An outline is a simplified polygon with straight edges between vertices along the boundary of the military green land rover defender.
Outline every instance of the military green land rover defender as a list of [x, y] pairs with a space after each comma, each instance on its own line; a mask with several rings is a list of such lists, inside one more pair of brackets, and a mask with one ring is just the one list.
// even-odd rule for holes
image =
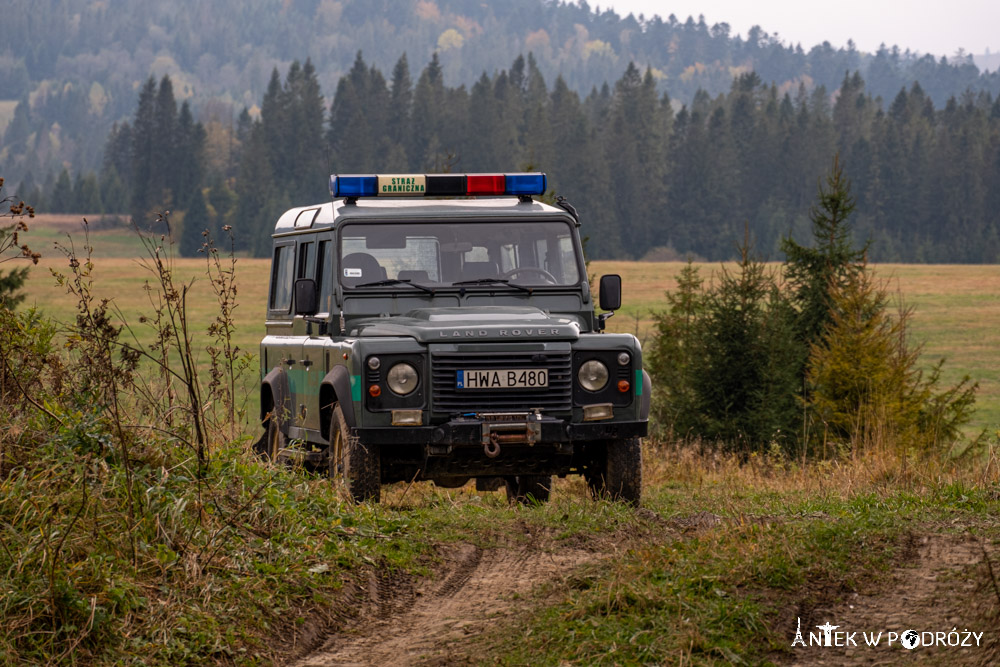
[[531, 199], [546, 190], [545, 174], [331, 175], [332, 203], [288, 210], [275, 226], [265, 336], [261, 343], [261, 420], [266, 432], [255, 447], [262, 457], [309, 466], [342, 481], [356, 500], [379, 500], [381, 484], [427, 479], [446, 487], [459, 487], [475, 477], [479, 489], [495, 489], [504, 483], [510, 498], [546, 500], [553, 475], [582, 474], [594, 494], [638, 504], [641, 490], [641, 437], [646, 435], [651, 389], [635, 336], [603, 333], [605, 321], [621, 303], [621, 280], [614, 274], [600, 278], [599, 304], [604, 313], [596, 314], [582, 253], [577, 212], [562, 200], [557, 208]]

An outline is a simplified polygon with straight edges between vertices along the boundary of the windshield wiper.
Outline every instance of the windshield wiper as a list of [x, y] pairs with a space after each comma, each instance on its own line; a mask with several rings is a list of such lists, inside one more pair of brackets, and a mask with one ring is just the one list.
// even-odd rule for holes
[[413, 282], [409, 279], [386, 279], [382, 280], [354, 285], [354, 287], [375, 287], [384, 286], [409, 285], [431, 294], [435, 294], [435, 290], [422, 284]]
[[500, 284], [526, 292], [531, 293], [533, 289], [513, 283], [506, 279], [496, 278], [490, 278], [485, 278], [474, 279], [454, 282], [453, 281], [452, 286], [479, 285], [487, 285]]

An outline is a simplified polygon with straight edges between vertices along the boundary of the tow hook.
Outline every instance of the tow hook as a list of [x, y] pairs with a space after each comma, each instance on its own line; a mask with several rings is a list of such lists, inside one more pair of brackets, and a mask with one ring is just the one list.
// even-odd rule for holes
[[498, 435], [494, 432], [490, 432], [488, 441], [484, 445], [484, 452], [487, 457], [491, 458], [495, 458], [499, 455], [501, 450]]

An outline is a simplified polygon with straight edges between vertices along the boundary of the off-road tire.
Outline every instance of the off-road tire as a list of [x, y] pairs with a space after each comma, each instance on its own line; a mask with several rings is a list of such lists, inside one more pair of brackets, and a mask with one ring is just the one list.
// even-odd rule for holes
[[495, 492], [505, 487], [505, 480], [501, 477], [478, 477], [476, 480], [476, 492]]
[[552, 483], [552, 477], [548, 475], [519, 475], [505, 478], [508, 502], [517, 502], [526, 504], [532, 502], [543, 503], [549, 500]]
[[272, 417], [268, 419], [265, 425], [265, 432], [261, 438], [253, 444], [253, 451], [262, 461], [273, 462], [277, 460], [278, 454], [286, 445], [286, 439], [284, 435], [280, 430], [277, 420]]
[[624, 502], [637, 506], [641, 499], [642, 476], [641, 443], [639, 437], [607, 442], [604, 451], [598, 455], [595, 469], [587, 473], [586, 480], [591, 491], [595, 497]]
[[438, 477], [431, 479], [438, 488], [455, 489], [465, 486], [471, 478], [467, 476], [463, 477], [455, 476], [453, 477]]
[[341, 407], [337, 404], [332, 412], [329, 431], [330, 441], [328, 456], [329, 469], [328, 474], [331, 479], [343, 481], [351, 497], [358, 502], [372, 501], [377, 503], [380, 499], [381, 472], [380, 467], [380, 453], [377, 445], [362, 445], [356, 437], [352, 436], [343, 414]]

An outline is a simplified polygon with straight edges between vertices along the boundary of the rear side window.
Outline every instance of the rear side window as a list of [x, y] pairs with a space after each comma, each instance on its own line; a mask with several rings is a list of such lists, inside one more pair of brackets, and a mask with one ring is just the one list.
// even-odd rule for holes
[[319, 251], [318, 255], [319, 267], [318, 277], [320, 296], [320, 312], [330, 312], [330, 298], [333, 287], [333, 268], [332, 253], [333, 245], [329, 240], [325, 240], [319, 243]]
[[290, 311], [292, 290], [294, 249], [294, 245], [276, 246], [272, 265], [270, 310], [285, 312]]
[[299, 258], [298, 279], [309, 278], [315, 278], [315, 263], [316, 257], [314, 251], [314, 242], [307, 242], [305, 243], [300, 243], [299, 250]]

